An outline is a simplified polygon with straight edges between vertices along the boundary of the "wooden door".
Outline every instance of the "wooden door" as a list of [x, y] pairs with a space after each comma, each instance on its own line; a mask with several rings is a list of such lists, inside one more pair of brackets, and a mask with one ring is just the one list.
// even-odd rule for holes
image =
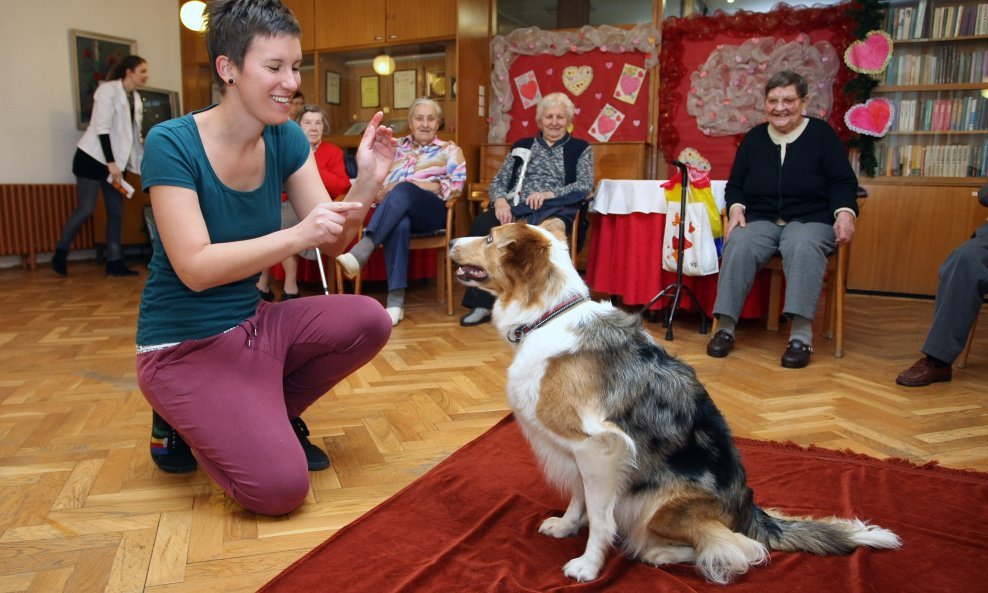
[[939, 267], [949, 253], [968, 238], [985, 219], [988, 211], [978, 203], [976, 185], [958, 186], [925, 186], [921, 177], [908, 184], [863, 184], [870, 196], [864, 200], [854, 239], [851, 244], [847, 288], [853, 290], [932, 296], [936, 293]]
[[457, 29], [457, 17], [456, 0], [417, 0], [413, 2], [406, 0], [387, 0], [386, 13], [386, 26], [387, 42], [401, 42], [415, 40], [447, 38], [455, 38]]
[[315, 31], [315, 44], [320, 49], [326, 49], [365, 45], [381, 44], [385, 42], [385, 0], [320, 0], [314, 5]]

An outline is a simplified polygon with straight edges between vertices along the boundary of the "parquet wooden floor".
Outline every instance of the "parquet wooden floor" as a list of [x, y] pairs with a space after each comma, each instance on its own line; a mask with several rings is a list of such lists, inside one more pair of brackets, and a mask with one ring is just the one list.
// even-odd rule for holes
[[[141, 278], [106, 278], [93, 262], [71, 262], [70, 277], [62, 280], [46, 269], [0, 271], [0, 592], [252, 592], [304, 553], [425, 472], [508, 413], [502, 389], [510, 351], [490, 326], [463, 329], [434, 302], [434, 285], [410, 288], [406, 317], [381, 355], [331, 392], [304, 415], [316, 442], [326, 447], [334, 463], [331, 470], [313, 474], [309, 500], [289, 517], [255, 517], [228, 500], [201, 472], [176, 477], [158, 472], [148, 456], [149, 409], [136, 386], [133, 345]], [[894, 385], [894, 376], [915, 360], [932, 313], [932, 302], [849, 295], [847, 302], [845, 358], [833, 359], [831, 342], [818, 338], [812, 365], [798, 372], [779, 368], [787, 334], [767, 332], [755, 321], [740, 324], [737, 349], [725, 361], [707, 358], [696, 321], [680, 314], [675, 324], [675, 340], [666, 342], [662, 326], [649, 324], [661, 344], [693, 365], [738, 436], [850, 449], [872, 455], [988, 471], [988, 320], [983, 318], [968, 369], [955, 371], [954, 382], [910, 390]]]

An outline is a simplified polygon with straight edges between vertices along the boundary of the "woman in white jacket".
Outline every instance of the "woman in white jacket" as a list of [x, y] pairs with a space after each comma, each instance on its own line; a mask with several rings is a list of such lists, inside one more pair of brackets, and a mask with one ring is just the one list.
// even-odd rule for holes
[[121, 243], [123, 202], [124, 196], [114, 185], [123, 180], [123, 171], [128, 170], [139, 174], [143, 149], [141, 134], [142, 116], [142, 100], [136, 88], [145, 85], [149, 76], [146, 60], [133, 54], [122, 59], [112, 70], [107, 81], [97, 88], [89, 125], [79, 142], [73, 161], [72, 169], [77, 181], [78, 205], [65, 224], [52, 261], [53, 270], [60, 275], [67, 276], [67, 256], [71, 244], [82, 225], [93, 213], [100, 189], [102, 188], [107, 215], [106, 242], [106, 271], [108, 276], [130, 276], [138, 273], [127, 268], [123, 260]]

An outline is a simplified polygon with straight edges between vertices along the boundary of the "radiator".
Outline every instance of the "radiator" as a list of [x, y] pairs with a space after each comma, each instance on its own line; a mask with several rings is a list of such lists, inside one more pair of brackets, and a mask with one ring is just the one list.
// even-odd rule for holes
[[[23, 267], [35, 268], [37, 252], [54, 252], [64, 223], [77, 205], [76, 184], [0, 184], [0, 256], [21, 256]], [[84, 224], [72, 245], [72, 249], [94, 248], [93, 222], [91, 217]]]

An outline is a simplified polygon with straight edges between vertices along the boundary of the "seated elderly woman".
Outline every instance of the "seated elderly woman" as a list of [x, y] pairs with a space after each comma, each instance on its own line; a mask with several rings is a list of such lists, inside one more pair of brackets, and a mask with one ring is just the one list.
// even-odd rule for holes
[[[574, 104], [564, 93], [552, 93], [544, 97], [537, 107], [536, 120], [541, 134], [517, 141], [489, 187], [489, 194], [492, 198], [491, 208], [478, 216], [472, 223], [469, 236], [483, 236], [489, 234], [493, 227], [519, 220], [535, 225], [553, 216], [565, 222], [568, 233], [581, 204], [592, 189], [594, 180], [592, 149], [588, 142], [574, 138], [568, 132], [574, 116]], [[495, 297], [477, 288], [468, 288], [461, 303], [472, 310], [460, 320], [461, 325], [471, 326], [490, 321]]]
[[387, 310], [395, 326], [402, 319], [407, 276], [410, 241], [413, 233], [424, 233], [445, 228], [446, 220], [445, 201], [462, 190], [466, 175], [465, 161], [461, 149], [452, 142], [439, 140], [437, 134], [442, 121], [442, 110], [434, 100], [418, 97], [409, 110], [408, 122], [410, 134], [398, 141], [396, 156], [382, 188], [376, 198], [378, 204], [364, 232], [363, 238], [348, 252], [337, 257], [347, 277], [354, 277], [367, 262], [376, 247], [383, 244], [388, 283]]
[[740, 144], [728, 181], [725, 194], [729, 217], [725, 232], [724, 252], [714, 310], [718, 323], [718, 331], [707, 346], [707, 355], [720, 358], [728, 355], [735, 343], [735, 326], [756, 274], [776, 252], [781, 253], [786, 281], [784, 313], [792, 319], [789, 344], [780, 362], [784, 368], [801, 368], [808, 365], [812, 351], [812, 325], [821, 292], [827, 257], [838, 245], [852, 240], [857, 212], [857, 179], [849, 163], [845, 147], [833, 129], [824, 120], [803, 116], [807, 103], [808, 84], [803, 77], [791, 71], [782, 71], [771, 77], [765, 87], [765, 109], [768, 121], [751, 129]]
[[[297, 91], [292, 98], [293, 119], [299, 124], [308, 139], [321, 178], [331, 198], [335, 200], [349, 191], [351, 183], [345, 168], [343, 150], [337, 146], [321, 141], [329, 128], [328, 117], [325, 111], [317, 105], [299, 103], [296, 109], [296, 100], [303, 99], [301, 92]], [[298, 298], [300, 294], [297, 279], [298, 263], [294, 254], [281, 262], [284, 274], [282, 301]], [[286, 229], [299, 224], [299, 219], [288, 200], [287, 194], [282, 193], [281, 228]], [[263, 300], [271, 302], [275, 296], [269, 285], [270, 269], [265, 269], [261, 273], [256, 285]], [[298, 254], [313, 261], [316, 257], [315, 250], [308, 250]]]

